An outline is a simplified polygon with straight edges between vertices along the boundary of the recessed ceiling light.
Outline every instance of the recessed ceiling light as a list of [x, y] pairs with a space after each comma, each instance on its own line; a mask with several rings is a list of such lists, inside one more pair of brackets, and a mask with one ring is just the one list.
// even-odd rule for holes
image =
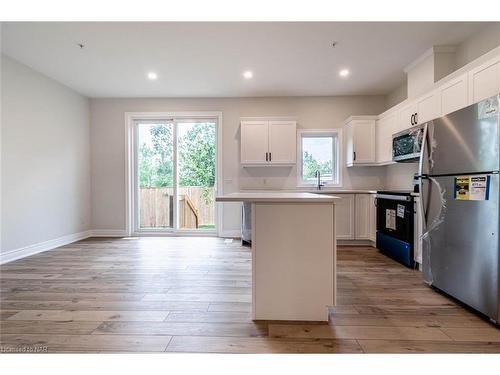
[[251, 71], [245, 71], [243, 74], [244, 78], [247, 79], [251, 79], [253, 76], [253, 72]]
[[147, 78], [150, 80], [156, 80], [158, 77], [157, 73], [153, 72], [149, 72], [147, 75]]
[[348, 69], [343, 69], [339, 71], [339, 76], [341, 77], [345, 77], [349, 76], [350, 73]]

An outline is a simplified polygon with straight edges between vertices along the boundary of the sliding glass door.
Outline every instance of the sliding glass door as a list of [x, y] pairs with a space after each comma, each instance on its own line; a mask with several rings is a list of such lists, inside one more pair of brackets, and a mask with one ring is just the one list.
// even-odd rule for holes
[[217, 121], [213, 119], [199, 119], [175, 118], [160, 120], [136, 120], [135, 125], [135, 208], [135, 231], [144, 233], [153, 232], [196, 232], [207, 233], [214, 232], [216, 228], [215, 188], [216, 176], [217, 144]]
[[216, 122], [200, 122], [186, 121], [177, 123], [178, 175], [178, 221], [180, 229], [215, 230], [215, 183], [216, 161]]
[[136, 127], [137, 140], [136, 145], [136, 172], [137, 183], [136, 200], [137, 204], [136, 225], [136, 230], [154, 230], [171, 229], [175, 227], [174, 204], [174, 171], [175, 167], [174, 154], [174, 123], [169, 121], [142, 122], [138, 120]]

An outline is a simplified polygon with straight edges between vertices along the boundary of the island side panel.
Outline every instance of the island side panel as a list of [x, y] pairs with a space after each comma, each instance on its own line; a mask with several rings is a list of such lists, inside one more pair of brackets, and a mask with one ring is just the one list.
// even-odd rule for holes
[[251, 237], [252, 267], [252, 319], [256, 320], [256, 310], [255, 308], [256, 304], [256, 300], [255, 295], [256, 297], [255, 289], [256, 281], [255, 283], [256, 277], [255, 271], [256, 269], [256, 254], [255, 250], [256, 246], [256, 224], [255, 220], [256, 216], [256, 204], [252, 202], [251, 207]]
[[336, 248], [334, 203], [255, 203], [252, 211], [253, 217], [252, 249], [253, 257], [253, 311], [255, 320], [283, 320], [328, 321], [328, 307], [335, 304], [335, 257]]

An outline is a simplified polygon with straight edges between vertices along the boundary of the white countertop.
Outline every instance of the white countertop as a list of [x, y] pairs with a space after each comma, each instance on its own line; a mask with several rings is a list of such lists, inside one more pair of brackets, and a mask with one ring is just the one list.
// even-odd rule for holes
[[245, 189], [240, 191], [240, 193], [311, 193], [334, 194], [376, 194], [377, 190], [353, 189], [347, 189], [339, 190], [341, 189], [324, 188], [320, 190], [305, 187], [301, 189], [299, 188], [295, 190], [290, 189], [278, 190], [269, 190], [249, 189]]
[[376, 194], [378, 190], [363, 190], [359, 189], [353, 190], [346, 190], [348, 189], [342, 190], [337, 190], [324, 189], [320, 190], [305, 190], [305, 191], [313, 193], [317, 193], [319, 192], [323, 194], [331, 193], [332, 194]]
[[328, 194], [322, 195], [312, 193], [296, 192], [282, 192], [276, 191], [274, 192], [245, 192], [233, 193], [216, 197], [216, 202], [281, 202], [279, 203], [306, 202], [333, 203], [340, 198]]

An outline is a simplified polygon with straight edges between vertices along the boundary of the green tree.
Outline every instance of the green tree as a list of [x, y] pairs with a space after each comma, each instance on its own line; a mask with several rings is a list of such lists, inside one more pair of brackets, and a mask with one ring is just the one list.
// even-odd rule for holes
[[[215, 126], [210, 123], [202, 123], [191, 127], [179, 140], [179, 182], [181, 186], [198, 186], [213, 187], [215, 182], [216, 142]], [[146, 188], [153, 187], [168, 187], [173, 185], [173, 130], [172, 125], [154, 125], [150, 129], [152, 147], [144, 143], [139, 148], [139, 179], [140, 187]], [[207, 190], [205, 200], [209, 199], [210, 188]]]
[[315, 159], [313, 155], [306, 151], [304, 151], [303, 158], [303, 179], [311, 179], [316, 177], [316, 173], [319, 169], [321, 175], [332, 175], [332, 164], [331, 160], [326, 161], [324, 162], [320, 162]]
[[153, 178], [155, 174], [154, 157], [154, 151], [150, 148], [144, 143], [139, 147], [139, 184], [141, 188], [148, 188], [152, 187]]
[[152, 177], [152, 187], [166, 187], [173, 186], [173, 132], [172, 125], [160, 124], [162, 125], [156, 125], [150, 128], [150, 132], [152, 136], [152, 140], [154, 152], [154, 173]]
[[187, 131], [184, 137], [179, 140], [179, 158], [180, 164], [179, 183], [183, 186], [206, 186], [210, 187], [214, 186], [215, 180], [215, 164], [216, 154], [215, 145], [216, 141], [215, 134], [215, 126], [210, 123], [197, 124]]

